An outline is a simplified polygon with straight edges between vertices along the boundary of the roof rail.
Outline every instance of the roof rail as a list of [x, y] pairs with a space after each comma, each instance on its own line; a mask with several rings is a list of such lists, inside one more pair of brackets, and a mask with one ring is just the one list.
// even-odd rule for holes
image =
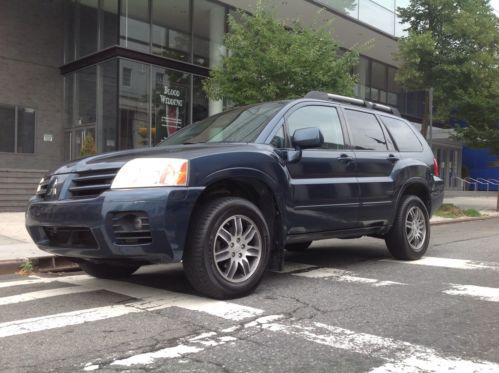
[[309, 91], [305, 96], [305, 98], [309, 98], [343, 103], [360, 106], [366, 107], [372, 109], [382, 111], [393, 114], [400, 117], [400, 113], [398, 109], [386, 105], [375, 103], [361, 99], [345, 96], [323, 92], [317, 91]]

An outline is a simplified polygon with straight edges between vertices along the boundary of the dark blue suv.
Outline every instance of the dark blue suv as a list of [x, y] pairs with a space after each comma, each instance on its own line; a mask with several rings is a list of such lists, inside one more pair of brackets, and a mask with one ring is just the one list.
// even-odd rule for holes
[[142, 265], [153, 263], [182, 262], [189, 281], [200, 293], [217, 298], [241, 297], [255, 289], [267, 267], [279, 268], [283, 264], [284, 250], [305, 250], [314, 239], [353, 238], [368, 235], [385, 239], [389, 251], [394, 257], [404, 260], [418, 259], [426, 252], [430, 235], [429, 217], [442, 203], [443, 187], [431, 149], [421, 135], [392, 108], [358, 99], [312, 91], [305, 98], [240, 107], [208, 118], [184, 128], [154, 148], [130, 150], [98, 155], [74, 161], [61, 167], [42, 180], [36, 194], [30, 201], [26, 215], [26, 225], [33, 239], [42, 250], [75, 260], [87, 274], [102, 278], [113, 278], [130, 275]]

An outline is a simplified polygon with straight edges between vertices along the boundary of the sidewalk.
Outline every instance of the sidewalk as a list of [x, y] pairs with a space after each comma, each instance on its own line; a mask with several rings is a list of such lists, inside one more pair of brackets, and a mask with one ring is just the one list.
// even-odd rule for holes
[[[3, 262], [21, 262], [28, 259], [51, 256], [52, 255], [38, 249], [31, 239], [24, 225], [24, 213], [21, 212], [17, 213], [0, 213], [0, 264]], [[462, 196], [454, 196], [452, 195], [445, 199], [443, 203], [451, 203], [464, 209], [474, 208], [480, 211], [483, 215], [499, 217], [499, 213], [495, 211], [496, 209], [496, 195]], [[434, 216], [430, 221], [433, 223], [439, 224], [456, 221], [469, 220], [469, 218], [459, 219], [449, 219]]]

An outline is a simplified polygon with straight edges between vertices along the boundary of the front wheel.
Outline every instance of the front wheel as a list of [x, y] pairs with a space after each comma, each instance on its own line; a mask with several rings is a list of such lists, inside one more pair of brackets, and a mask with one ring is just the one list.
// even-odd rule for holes
[[426, 207], [419, 197], [411, 195], [403, 197], [393, 225], [390, 231], [386, 234], [385, 241], [388, 249], [395, 258], [403, 260], [416, 260], [421, 258], [425, 253], [429, 245], [430, 231], [429, 215]]
[[118, 278], [127, 277], [134, 273], [140, 266], [139, 265], [121, 264], [98, 263], [87, 261], [78, 262], [81, 269], [88, 274], [94, 277], [104, 279], [114, 279]]
[[199, 211], [191, 225], [188, 244], [184, 256], [183, 262], [186, 275], [193, 287], [202, 294], [219, 299], [225, 299], [243, 296], [248, 294], [254, 290], [262, 278], [269, 258], [270, 244], [270, 236], [268, 227], [264, 217], [256, 206], [245, 199], [233, 197], [212, 200]]

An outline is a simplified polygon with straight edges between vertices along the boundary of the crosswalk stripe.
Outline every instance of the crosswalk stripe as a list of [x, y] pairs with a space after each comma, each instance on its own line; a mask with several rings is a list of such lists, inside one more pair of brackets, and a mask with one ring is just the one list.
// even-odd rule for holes
[[[21, 286], [37, 284], [43, 284], [57, 282], [65, 282], [66, 277], [55, 277], [45, 278], [36, 276], [32, 276], [27, 279], [23, 280], [13, 281], [8, 281], [0, 283], [0, 288], [5, 288], [17, 286]], [[79, 278], [89, 278], [89, 275], [75, 275], [70, 277], [74, 279]]]
[[344, 270], [332, 268], [319, 268], [308, 271], [297, 273], [292, 273], [292, 275], [301, 277], [318, 279], [316, 278], [322, 278], [335, 281], [342, 282], [350, 283], [367, 284], [377, 287], [383, 286], [398, 285], [407, 285], [401, 282], [387, 281], [383, 281], [376, 279], [356, 276], [351, 272]]
[[346, 329], [315, 322], [294, 322], [290, 325], [286, 324], [282, 323], [270, 323], [261, 325], [263, 329], [300, 337], [312, 342], [351, 352], [367, 355], [372, 358], [380, 358], [388, 363], [372, 370], [371, 373], [391, 372], [396, 373], [413, 373], [423, 371], [429, 371], [436, 372], [445, 371], [490, 373], [499, 371], [499, 364], [491, 362], [474, 360], [475, 361], [464, 360], [457, 357], [448, 357], [444, 356], [434, 349], [388, 338], [364, 333], [359, 333]]
[[493, 302], [499, 302], [499, 288], [485, 287], [470, 285], [466, 285], [452, 284], [452, 288], [444, 291], [442, 291], [446, 294], [450, 295], [467, 296], [481, 300]]
[[424, 257], [420, 259], [413, 261], [402, 261], [390, 259], [382, 259], [379, 261], [394, 263], [416, 265], [430, 266], [448, 268], [454, 269], [475, 270], [480, 270], [484, 269], [488, 270], [499, 271], [499, 264], [495, 263], [482, 262], [469, 260], [448, 258], [432, 257]]
[[144, 311], [142, 309], [129, 305], [114, 305], [68, 312], [46, 316], [32, 318], [2, 323], [0, 325], [0, 338], [58, 328], [75, 325], [122, 316], [127, 314]]
[[52, 297], [88, 292], [92, 291], [94, 289], [88, 289], [83, 287], [75, 286], [70, 287], [60, 288], [32, 292], [16, 295], [4, 297], [0, 298], [0, 305], [6, 305], [19, 303], [36, 300]]

